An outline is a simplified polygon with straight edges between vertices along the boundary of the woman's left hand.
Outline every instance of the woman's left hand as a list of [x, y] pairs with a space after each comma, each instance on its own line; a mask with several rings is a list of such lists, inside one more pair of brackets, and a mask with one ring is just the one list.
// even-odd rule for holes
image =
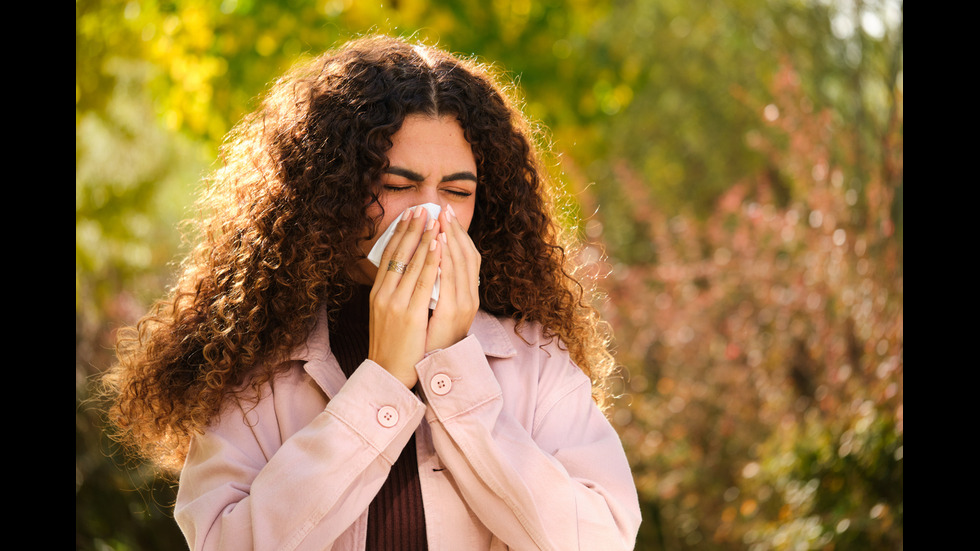
[[479, 308], [479, 278], [481, 257], [473, 242], [453, 212], [450, 205], [440, 213], [439, 222], [443, 231], [439, 236], [442, 246], [439, 299], [430, 319], [426, 336], [425, 351], [429, 352], [449, 347], [465, 338]]

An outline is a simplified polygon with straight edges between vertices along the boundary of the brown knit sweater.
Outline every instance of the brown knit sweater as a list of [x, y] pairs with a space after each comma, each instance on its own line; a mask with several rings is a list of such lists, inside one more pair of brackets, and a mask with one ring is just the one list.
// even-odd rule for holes
[[[392, 467], [387, 479], [369, 506], [366, 551], [402, 551], [427, 549], [425, 518], [418, 472], [415, 439], [413, 435]], [[369, 341], [369, 300], [370, 286], [359, 286], [355, 291], [353, 299], [343, 306], [336, 322], [330, 325], [330, 348], [348, 379], [367, 357]]]

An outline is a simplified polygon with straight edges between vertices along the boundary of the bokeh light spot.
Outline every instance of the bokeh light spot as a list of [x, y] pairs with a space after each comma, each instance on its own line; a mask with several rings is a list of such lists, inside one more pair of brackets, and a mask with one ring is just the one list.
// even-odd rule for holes
[[552, 47], [552, 54], [559, 59], [566, 59], [572, 55], [572, 45], [570, 41], [566, 39], [560, 39], [555, 41]]
[[818, 228], [822, 225], [823, 221], [823, 213], [818, 210], [814, 210], [810, 212], [808, 219], [809, 225], [813, 228]]
[[766, 120], [772, 122], [778, 119], [779, 115], [779, 110], [777, 106], [773, 104], [767, 104], [764, 109], [763, 114]]
[[843, 246], [846, 241], [846, 233], [844, 229], [839, 229], [834, 230], [833, 237], [833, 241], [834, 245], [839, 246]]

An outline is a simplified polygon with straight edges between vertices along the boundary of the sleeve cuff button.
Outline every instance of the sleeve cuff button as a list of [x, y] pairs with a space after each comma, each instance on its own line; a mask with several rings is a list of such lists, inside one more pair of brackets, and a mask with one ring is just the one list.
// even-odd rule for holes
[[396, 409], [390, 406], [385, 406], [380, 408], [377, 415], [378, 422], [383, 426], [387, 428], [395, 426], [398, 422], [399, 417]]
[[430, 388], [435, 394], [440, 396], [448, 394], [450, 392], [452, 385], [452, 381], [448, 374], [440, 373], [432, 377], [430, 381]]

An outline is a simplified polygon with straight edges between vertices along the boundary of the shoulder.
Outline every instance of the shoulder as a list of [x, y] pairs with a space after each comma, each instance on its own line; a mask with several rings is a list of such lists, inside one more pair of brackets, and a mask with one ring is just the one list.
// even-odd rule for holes
[[304, 426], [314, 417], [323, 410], [327, 402], [326, 396], [299, 361], [288, 361], [278, 365], [269, 375], [254, 375], [225, 400], [217, 419], [213, 421], [208, 431], [228, 435], [235, 435], [236, 440], [243, 437], [254, 438], [267, 453], [278, 447], [284, 439]]
[[568, 349], [555, 334], [536, 322], [521, 323], [508, 317], [491, 316], [497, 331], [488, 331], [485, 323], [480, 334], [475, 332], [483, 345], [491, 367], [505, 395], [531, 398], [540, 407], [546, 407], [551, 403], [576, 390], [586, 389], [591, 394], [591, 381], [570, 357]]
[[[499, 358], [487, 357], [502, 391], [503, 407], [542, 444], [547, 443], [544, 428], [550, 420], [560, 418], [565, 429], [595, 414], [591, 380], [570, 357], [569, 351], [560, 338], [537, 322], [519, 323], [515, 320], [504, 317], [494, 317], [501, 329], [501, 337], [506, 339], [513, 353], [509, 358]], [[567, 438], [566, 429], [551, 435], [560, 433]]]
[[551, 377], [568, 378], [575, 384], [588, 379], [571, 358], [567, 347], [556, 334], [537, 322], [520, 322], [512, 318], [495, 316], [495, 317], [514, 352], [515, 362], [527, 369], [534, 369], [540, 377]]

